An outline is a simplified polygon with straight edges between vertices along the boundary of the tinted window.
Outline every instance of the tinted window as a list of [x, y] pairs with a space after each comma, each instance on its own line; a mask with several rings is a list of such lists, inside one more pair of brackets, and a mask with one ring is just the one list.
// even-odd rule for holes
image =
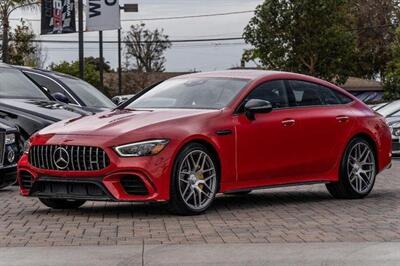
[[334, 90], [331, 91], [335, 91], [334, 92], [336, 96], [342, 104], [346, 104], [351, 102], [354, 100], [349, 97], [338, 91]]
[[267, 101], [271, 103], [274, 109], [275, 108], [282, 108], [287, 107], [289, 106], [284, 81], [280, 80], [275, 80], [277, 81], [273, 81], [267, 82], [261, 85], [256, 88], [250, 93], [246, 99], [246, 101], [250, 100], [251, 99], [259, 99]]
[[37, 83], [45, 89], [47, 89], [48, 93], [52, 94], [57, 93], [61, 93], [63, 94], [69, 99], [70, 103], [78, 104], [67, 92], [54, 81], [44, 76], [36, 74], [37, 73], [27, 72], [23, 72], [26, 74]]
[[289, 81], [290, 86], [291, 102], [291, 106], [310, 106], [329, 105], [333, 105], [351, 102], [351, 99], [341, 93], [326, 87], [312, 83], [303, 81]]
[[0, 97], [7, 98], [43, 99], [49, 99], [34, 82], [33, 82], [20, 71], [15, 69], [4, 68], [0, 68]]
[[157, 85], [136, 99], [125, 108], [187, 108], [194, 109], [198, 108], [213, 109], [219, 109], [228, 105], [247, 84], [249, 80], [226, 78], [178, 78], [165, 81]]
[[80, 79], [72, 77], [61, 75], [57, 75], [57, 78], [63, 82], [86, 106], [93, 107], [98, 107], [115, 108], [116, 106], [109, 98], [102, 93], [96, 88], [90, 84]]

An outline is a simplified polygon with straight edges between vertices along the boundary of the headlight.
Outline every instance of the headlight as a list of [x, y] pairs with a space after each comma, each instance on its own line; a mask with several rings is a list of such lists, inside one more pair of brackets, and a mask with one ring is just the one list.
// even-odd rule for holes
[[6, 134], [5, 139], [5, 143], [6, 145], [13, 144], [16, 142], [16, 138], [15, 134]]
[[26, 154], [28, 154], [31, 146], [31, 144], [29, 140], [28, 140], [24, 143], [23, 152]]
[[153, 140], [133, 143], [115, 147], [115, 151], [117, 152], [119, 156], [124, 157], [133, 157], [146, 156], [155, 155], [159, 153], [165, 148], [169, 141], [165, 139], [161, 139], [159, 140]]
[[393, 136], [399, 137], [400, 135], [400, 123], [395, 123], [390, 126], [392, 133]]

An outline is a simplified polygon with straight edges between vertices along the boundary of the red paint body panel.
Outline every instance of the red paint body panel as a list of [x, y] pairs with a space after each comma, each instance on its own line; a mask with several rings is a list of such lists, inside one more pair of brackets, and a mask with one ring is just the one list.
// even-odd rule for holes
[[[219, 110], [163, 109], [134, 111], [130, 110], [117, 110], [57, 123], [41, 131], [31, 138], [31, 145], [80, 145], [102, 147], [110, 158], [110, 165], [103, 170], [90, 172], [45, 170], [32, 167], [25, 153], [18, 164], [18, 172], [28, 171], [37, 179], [44, 175], [64, 179], [101, 177], [104, 185], [117, 201], [168, 201], [170, 196], [170, 180], [175, 158], [181, 149], [190, 141], [200, 141], [209, 145], [217, 154], [221, 171], [220, 192], [250, 188], [319, 181], [330, 182], [338, 180], [339, 165], [346, 146], [353, 137], [361, 134], [370, 138], [376, 146], [380, 172], [389, 165], [391, 160], [391, 138], [389, 130], [383, 118], [352, 96], [328, 82], [302, 75], [279, 72], [251, 71], [226, 71], [220, 72], [192, 74], [191, 77], [222, 77], [251, 79], [250, 83], [226, 108]], [[354, 102], [344, 105], [309, 107], [299, 107], [275, 110], [268, 114], [256, 114], [256, 119], [252, 122], [242, 114], [238, 114], [234, 111], [252, 89], [264, 82], [278, 79], [297, 79], [317, 83], [342, 92], [352, 98]], [[171, 140], [162, 152], [155, 156], [120, 158], [112, 148], [124, 144], [159, 138]], [[149, 192], [146, 196], [127, 195], [119, 181], [120, 177], [127, 174], [135, 174], [141, 178]], [[224, 136], [215, 134], [219, 130], [231, 130], [233, 134]], [[289, 120], [296, 121], [287, 127], [281, 122]], [[342, 123], [336, 117], [347, 116], [348, 120]], [[21, 195], [28, 196], [29, 192], [21, 187]]]

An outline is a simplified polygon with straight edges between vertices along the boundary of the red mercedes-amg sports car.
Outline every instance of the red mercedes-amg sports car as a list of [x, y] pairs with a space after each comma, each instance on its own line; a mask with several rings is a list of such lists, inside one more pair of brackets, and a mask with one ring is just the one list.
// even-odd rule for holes
[[336, 86], [318, 79], [298, 74], [266, 71], [235, 70], [228, 71], [190, 74], [173, 78], [146, 89], [115, 110], [63, 121], [47, 127], [30, 138], [18, 166], [18, 177], [21, 195], [36, 197], [47, 206], [54, 208], [77, 208], [88, 200], [113, 201], [149, 201], [166, 202], [173, 212], [181, 214], [198, 214], [209, 208], [217, 193], [245, 194], [255, 189], [286, 185], [324, 183], [334, 198], [362, 198], [370, 193], [374, 185], [376, 175], [391, 164], [391, 135], [384, 119], [354, 97]]

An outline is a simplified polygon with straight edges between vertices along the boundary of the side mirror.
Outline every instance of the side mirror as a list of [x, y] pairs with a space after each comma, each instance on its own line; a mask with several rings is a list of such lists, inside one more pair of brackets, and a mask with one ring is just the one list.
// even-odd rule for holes
[[53, 99], [54, 98], [58, 101], [64, 103], [69, 104], [70, 102], [68, 98], [65, 94], [58, 92], [54, 93], [52, 95]]
[[114, 97], [110, 100], [114, 101], [112, 102], [118, 106], [121, 102], [120, 98], [118, 97]]
[[270, 102], [264, 100], [256, 99], [251, 99], [245, 104], [244, 109], [246, 117], [250, 120], [255, 120], [255, 114], [258, 113], [268, 113], [272, 111], [274, 109], [273, 108]]

